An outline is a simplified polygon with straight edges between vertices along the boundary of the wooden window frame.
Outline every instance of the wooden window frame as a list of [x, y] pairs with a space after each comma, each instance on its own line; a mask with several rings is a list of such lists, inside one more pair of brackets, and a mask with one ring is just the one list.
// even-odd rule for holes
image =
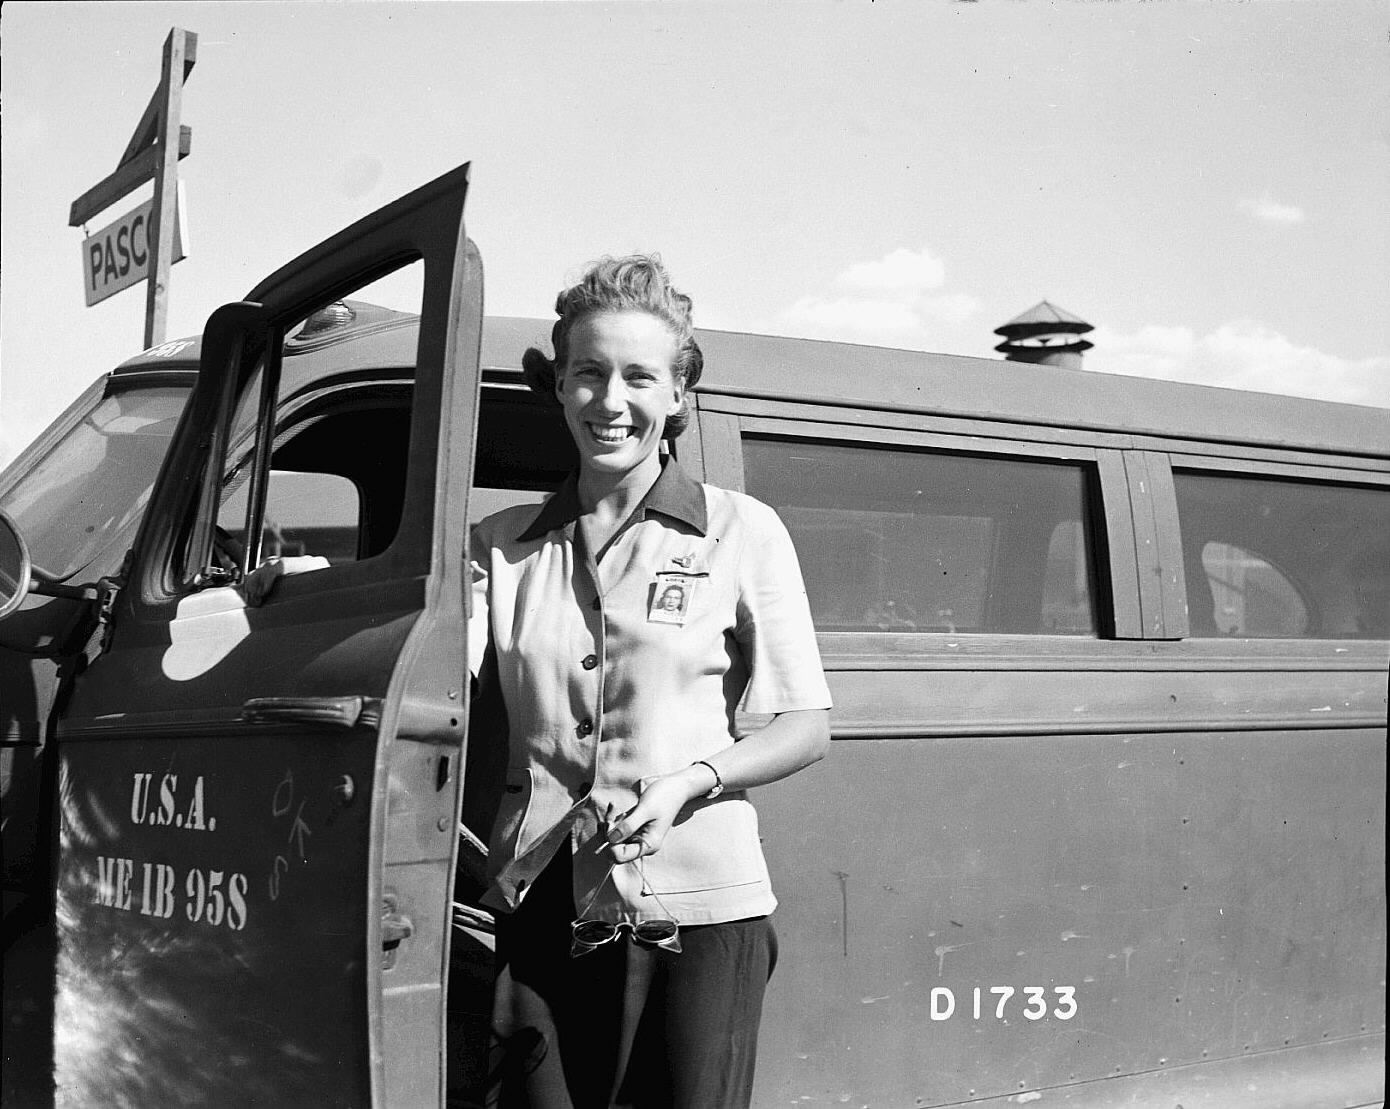
[[[1332, 465], [1326, 457], [1303, 455], [1303, 461], [1259, 461], [1227, 458], [1209, 454], [1177, 454], [1153, 452], [1151, 465], [1166, 472], [1166, 484], [1172, 499], [1164, 502], [1159, 520], [1160, 557], [1175, 570], [1177, 595], [1186, 610], [1186, 588], [1181, 527], [1176, 500], [1174, 471], [1191, 471], [1213, 476], [1311, 482], [1340, 487], [1356, 485], [1390, 489], [1390, 468], [1365, 469]], [[1390, 664], [1390, 641], [1374, 639], [1321, 639], [1293, 636], [1238, 640], [1243, 645], [1239, 655], [1268, 664], [1279, 659], [1313, 661], [1325, 667], [1363, 669], [1367, 665], [1385, 667]], [[1181, 646], [1195, 658], [1226, 657], [1231, 653], [1230, 641], [1220, 637], [1187, 638]]]
[[1229, 457], [1198, 451], [1193, 443], [1159, 438], [847, 408], [719, 394], [698, 394], [690, 427], [679, 442], [678, 457], [693, 477], [727, 488], [744, 491], [743, 439], [751, 435], [1090, 463], [1096, 470], [1103, 533], [1094, 549], [1100, 559], [1096, 604], [1111, 606], [1098, 612], [1103, 638], [1034, 634], [902, 632], [819, 632], [818, 637], [826, 670], [1119, 670], [1198, 671], [1364, 670], [1387, 665], [1387, 644], [1377, 640], [1264, 639], [1232, 641], [1190, 637], [1173, 469], [1194, 469], [1345, 484], [1390, 485], [1390, 465], [1379, 459], [1338, 459], [1322, 454], [1239, 447]]

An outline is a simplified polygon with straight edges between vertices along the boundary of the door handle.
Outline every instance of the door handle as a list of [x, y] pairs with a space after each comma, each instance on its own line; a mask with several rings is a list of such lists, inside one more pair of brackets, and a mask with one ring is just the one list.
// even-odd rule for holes
[[401, 913], [392, 913], [382, 917], [382, 941], [384, 950], [398, 946], [404, 940], [412, 936], [414, 930], [412, 921]]
[[381, 920], [381, 932], [383, 955], [383, 969], [390, 969], [394, 966], [398, 950], [402, 942], [413, 935], [414, 929], [412, 920], [399, 910], [396, 895], [388, 892], [383, 898], [383, 914]]
[[375, 727], [381, 722], [381, 699], [361, 696], [341, 696], [337, 697], [273, 697], [251, 698], [244, 702], [242, 709], [242, 720], [248, 723], [262, 725], [287, 724], [349, 728], [356, 726]]

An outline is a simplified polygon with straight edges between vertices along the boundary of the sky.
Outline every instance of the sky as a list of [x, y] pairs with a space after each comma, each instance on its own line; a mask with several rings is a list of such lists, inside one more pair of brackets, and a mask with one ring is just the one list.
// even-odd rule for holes
[[[488, 312], [550, 318], [555, 293], [593, 257], [636, 250], [660, 252], [703, 325], [994, 357], [995, 328], [1045, 298], [1096, 325], [1084, 367], [1390, 407], [1390, 0], [1216, 3], [876, 0], [747, 3], [343, 2], [8, 2], [0, 10], [0, 158], [0, 464], [13, 456], [93, 380], [143, 345], [144, 286], [84, 306], [80, 229], [67, 227], [70, 203], [113, 170], [158, 79], [163, 40], [175, 25], [199, 35], [197, 62], [184, 88], [183, 122], [192, 127], [192, 153], [179, 167], [187, 200], [187, 258], [172, 269], [168, 338], [197, 333], [212, 310], [347, 224], [466, 160], [474, 164], [466, 222], [483, 255]], [[93, 231], [152, 195], [148, 185], [89, 223]]]

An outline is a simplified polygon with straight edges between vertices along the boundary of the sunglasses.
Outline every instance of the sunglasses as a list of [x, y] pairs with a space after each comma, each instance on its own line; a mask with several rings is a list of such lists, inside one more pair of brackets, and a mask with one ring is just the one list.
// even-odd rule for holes
[[626, 930], [634, 941], [678, 953], [682, 951], [678, 923], [671, 917], [670, 912], [649, 885], [640, 858], [631, 861], [637, 868], [642, 880], [642, 893], [653, 897], [663, 913], [668, 915], [664, 918], [614, 922], [602, 920], [586, 919], [584, 914], [588, 912], [603, 887], [609, 880], [617, 863], [611, 864], [604, 878], [571, 925], [571, 956], [576, 958], [591, 952], [600, 946], [615, 940]]

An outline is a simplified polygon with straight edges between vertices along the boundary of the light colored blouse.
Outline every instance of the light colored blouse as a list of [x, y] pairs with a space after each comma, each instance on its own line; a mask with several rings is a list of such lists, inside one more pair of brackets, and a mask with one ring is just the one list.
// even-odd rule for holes
[[483, 902], [500, 909], [513, 909], [562, 844], [574, 853], [574, 898], [589, 917], [616, 920], [674, 916], [682, 924], [712, 923], [768, 914], [776, 905], [759, 841], [757, 815], [743, 790], [697, 800], [683, 809], [658, 853], [613, 869], [600, 824], [610, 809], [615, 819], [637, 803], [637, 782], [681, 769], [736, 742], [735, 711], [774, 713], [831, 706], [799, 567], [787, 530], [771, 508], [746, 495], [695, 482], [668, 460], [655, 485], [597, 559], [584, 548], [575, 475], [542, 505], [507, 509], [478, 523], [472, 537], [471, 565], [475, 605], [470, 630], [471, 659], [480, 660], [490, 640], [509, 723], [507, 782], [489, 844], [490, 887]]

